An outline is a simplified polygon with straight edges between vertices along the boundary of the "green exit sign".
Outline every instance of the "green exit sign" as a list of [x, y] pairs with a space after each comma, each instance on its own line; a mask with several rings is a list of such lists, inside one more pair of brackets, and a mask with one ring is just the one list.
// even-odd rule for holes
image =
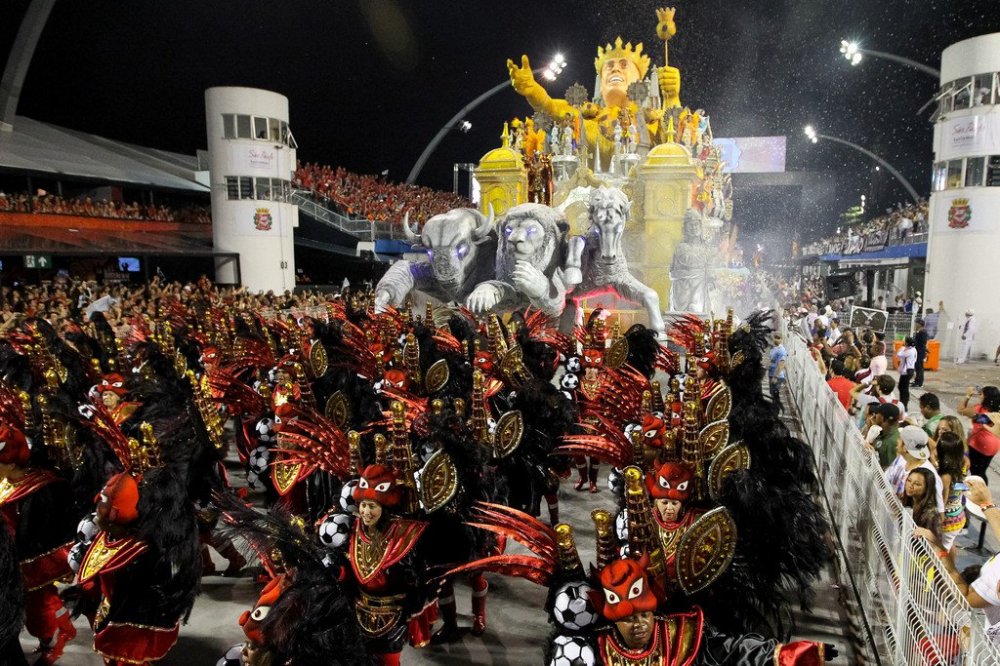
[[52, 259], [51, 255], [25, 255], [24, 260], [25, 268], [32, 269], [47, 269], [52, 268]]

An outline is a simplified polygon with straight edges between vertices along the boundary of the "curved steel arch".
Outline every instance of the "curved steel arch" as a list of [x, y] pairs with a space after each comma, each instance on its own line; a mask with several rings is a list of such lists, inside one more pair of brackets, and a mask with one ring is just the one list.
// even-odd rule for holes
[[0, 130], [9, 131], [13, 129], [13, 123], [24, 81], [40, 36], [56, 0], [32, 0], [26, 11], [11, 49], [0, 84]]

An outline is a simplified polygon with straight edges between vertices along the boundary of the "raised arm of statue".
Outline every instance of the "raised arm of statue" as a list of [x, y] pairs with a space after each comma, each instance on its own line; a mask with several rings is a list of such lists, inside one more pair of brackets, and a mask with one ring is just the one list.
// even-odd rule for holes
[[387, 306], [397, 306], [402, 304], [408, 294], [414, 289], [428, 286], [432, 281], [433, 274], [430, 265], [426, 263], [412, 262], [408, 260], [398, 260], [392, 264], [377, 284], [375, 290], [375, 306], [377, 310], [381, 310]]
[[510, 59], [506, 61], [512, 85], [517, 93], [525, 97], [534, 110], [543, 111], [554, 118], [561, 118], [568, 112], [572, 112], [572, 107], [564, 100], [551, 98], [545, 90], [535, 79], [527, 55], [522, 55], [520, 67]]

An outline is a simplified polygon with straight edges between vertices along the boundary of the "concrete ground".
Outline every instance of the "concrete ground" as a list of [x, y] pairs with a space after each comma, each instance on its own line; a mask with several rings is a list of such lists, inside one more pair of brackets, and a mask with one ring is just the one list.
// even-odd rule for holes
[[[525, 581], [499, 576], [490, 576], [490, 592], [487, 611], [489, 625], [486, 634], [477, 638], [466, 632], [460, 642], [445, 646], [432, 646], [419, 650], [406, 649], [402, 659], [404, 664], [442, 664], [446, 665], [485, 664], [508, 666], [542, 663], [543, 645], [550, 631], [544, 611], [545, 589]], [[252, 606], [260, 589], [251, 578], [231, 579], [213, 576], [204, 578], [202, 593], [196, 603], [189, 623], [182, 627], [177, 645], [161, 663], [167, 666], [213, 666], [229, 647], [242, 641], [242, 632], [237, 621], [241, 613]], [[817, 583], [814, 607], [808, 613], [795, 607], [793, 614], [797, 623], [796, 638], [836, 643], [842, 655], [835, 663], [855, 663], [844, 634], [847, 625], [832, 578], [827, 574]], [[589, 512], [596, 508], [614, 509], [614, 501], [606, 487], [606, 465], [598, 494], [574, 492], [570, 483], [564, 483], [560, 491], [561, 519], [573, 525], [580, 554], [585, 564], [594, 560], [594, 531]], [[80, 634], [69, 646], [59, 663], [68, 666], [98, 666], [104, 662], [91, 650], [92, 635], [85, 619], [81, 618], [74, 623]], [[471, 626], [470, 590], [462, 580], [455, 585], [460, 627]], [[24, 632], [21, 643], [27, 654], [37, 644]], [[787, 412], [782, 417], [793, 431], [797, 431], [795, 415]], [[221, 571], [226, 563], [213, 553], [217, 565]]]

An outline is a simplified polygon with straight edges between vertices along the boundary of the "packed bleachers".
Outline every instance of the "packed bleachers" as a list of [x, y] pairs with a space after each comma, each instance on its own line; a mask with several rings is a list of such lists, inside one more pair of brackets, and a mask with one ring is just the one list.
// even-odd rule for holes
[[888, 245], [898, 244], [913, 236], [927, 232], [927, 201], [922, 201], [918, 204], [914, 203], [892, 210], [881, 216], [848, 227], [844, 233], [818, 240], [803, 246], [802, 256], [811, 256], [829, 254], [854, 254], [883, 248]]
[[307, 163], [302, 163], [295, 172], [294, 186], [309, 191], [324, 203], [331, 204], [346, 216], [380, 222], [398, 223], [408, 211], [411, 222], [421, 223], [434, 215], [459, 207], [472, 206], [469, 201], [453, 193], [440, 191], [425, 187], [391, 182], [377, 176], [357, 174], [340, 167]]
[[68, 215], [125, 220], [141, 220], [162, 221], [195, 224], [211, 224], [211, 213], [209, 207], [189, 206], [179, 209], [162, 205], [131, 203], [87, 197], [77, 198], [67, 198], [51, 194], [5, 193], [0, 191], [0, 212]]

